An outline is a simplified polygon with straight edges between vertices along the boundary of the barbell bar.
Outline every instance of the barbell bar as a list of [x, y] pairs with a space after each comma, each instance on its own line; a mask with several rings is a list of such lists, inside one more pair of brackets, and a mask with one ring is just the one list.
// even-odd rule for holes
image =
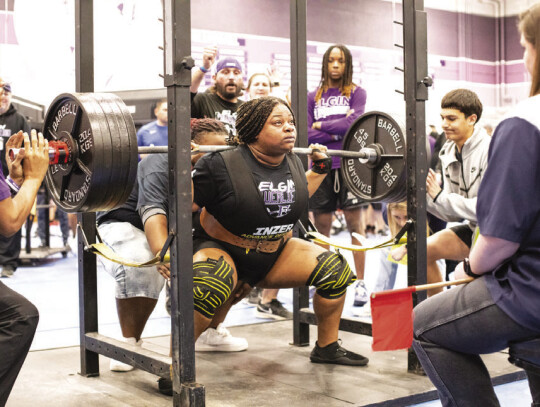
[[[72, 158], [65, 142], [59, 142], [51, 141], [49, 145], [49, 165], [64, 164], [68, 163]], [[372, 148], [364, 148], [357, 152], [353, 151], [339, 150], [328, 150], [324, 153], [329, 156], [337, 156], [342, 157], [357, 158], [366, 163], [373, 163], [377, 158], [377, 151]], [[237, 148], [234, 145], [201, 145], [191, 151], [192, 154], [218, 152]], [[139, 146], [137, 150], [139, 154], [147, 154], [168, 153], [168, 146]], [[293, 147], [292, 151], [294, 154], [307, 155], [311, 154], [313, 150], [310, 148]], [[9, 153], [10, 159], [14, 160], [22, 148], [10, 148]], [[385, 155], [382, 157], [394, 157], [394, 155]]]
[[[117, 95], [103, 93], [68, 93], [57, 96], [46, 113], [43, 132], [51, 147], [49, 154], [52, 163], [45, 178], [52, 198], [59, 207], [67, 212], [85, 212], [109, 210], [116, 208], [126, 201], [136, 181], [136, 173], [139, 154], [168, 153], [168, 146], [138, 147], [135, 126], [128, 108]], [[405, 138], [402, 125], [394, 118], [383, 112], [368, 112], [354, 121], [343, 140], [343, 150], [327, 150], [326, 155], [341, 157], [341, 173], [349, 191], [363, 201], [372, 202], [397, 202], [406, 198]], [[201, 145], [193, 153], [217, 152], [235, 148], [234, 146], [215, 146]], [[291, 151], [297, 154], [311, 154], [311, 148], [295, 148]]]

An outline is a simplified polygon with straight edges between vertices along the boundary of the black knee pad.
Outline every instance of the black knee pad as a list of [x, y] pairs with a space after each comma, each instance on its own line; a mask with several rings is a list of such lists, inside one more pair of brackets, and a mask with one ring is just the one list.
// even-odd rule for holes
[[228, 299], [233, 289], [233, 269], [222, 257], [218, 260], [208, 258], [206, 261], [195, 262], [193, 265], [194, 271], [193, 284], [194, 308], [206, 317], [211, 319], [214, 315], [215, 311]]
[[335, 299], [344, 295], [348, 286], [352, 284], [357, 279], [346, 261], [340, 253], [335, 253], [330, 251], [326, 251], [317, 257], [318, 263], [305, 285], [317, 287], [316, 291], [321, 297], [329, 299]]

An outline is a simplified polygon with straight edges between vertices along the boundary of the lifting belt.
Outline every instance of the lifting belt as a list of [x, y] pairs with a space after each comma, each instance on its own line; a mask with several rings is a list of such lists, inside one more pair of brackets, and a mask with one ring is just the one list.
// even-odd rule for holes
[[204, 207], [200, 214], [200, 224], [207, 234], [213, 238], [242, 248], [254, 250], [257, 252], [269, 253], [273, 253], [279, 249], [292, 235], [292, 231], [289, 232], [279, 240], [271, 240], [249, 239], [240, 237], [226, 230]]

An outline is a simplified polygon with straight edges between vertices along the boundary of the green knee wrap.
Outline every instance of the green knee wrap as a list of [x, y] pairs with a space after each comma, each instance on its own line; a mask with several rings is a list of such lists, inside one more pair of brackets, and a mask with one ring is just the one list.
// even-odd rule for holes
[[323, 298], [332, 299], [338, 298], [345, 294], [347, 287], [353, 283], [356, 279], [347, 262], [340, 253], [335, 253], [327, 250], [316, 258], [319, 262], [310, 276], [306, 284], [317, 288], [316, 292]]
[[193, 265], [194, 271], [193, 285], [194, 305], [195, 310], [210, 319], [214, 316], [215, 311], [229, 298], [233, 288], [233, 270], [231, 266], [221, 258], [218, 260], [208, 258], [206, 261], [195, 262]]

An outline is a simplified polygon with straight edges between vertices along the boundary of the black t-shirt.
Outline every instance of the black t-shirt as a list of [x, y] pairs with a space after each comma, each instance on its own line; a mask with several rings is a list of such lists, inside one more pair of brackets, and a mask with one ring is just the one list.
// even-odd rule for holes
[[141, 219], [136, 209], [137, 208], [138, 192], [138, 184], [136, 181], [127, 201], [121, 206], [113, 210], [106, 212], [99, 212], [96, 216], [98, 225], [114, 222], [128, 222], [139, 229], [144, 231]]
[[[265, 213], [261, 211], [257, 201], [247, 202], [237, 202], [233, 185], [228, 173], [223, 157], [218, 153], [209, 154], [200, 159], [196, 165], [193, 173], [194, 191], [194, 202], [201, 207], [205, 207], [226, 229], [237, 235], [251, 238], [264, 239], [275, 239], [292, 229], [297, 219], [291, 219], [290, 214], [296, 204], [304, 204], [297, 202], [297, 188], [303, 188], [307, 190], [307, 183], [303, 175], [303, 185], [295, 185], [288, 162], [285, 158], [278, 167], [267, 166], [258, 162], [247, 148], [243, 148], [243, 156], [249, 169], [253, 173], [244, 175], [246, 185], [252, 184], [253, 190], [258, 190], [260, 199], [264, 202]], [[292, 160], [300, 160], [295, 155]]]
[[225, 101], [216, 94], [208, 91], [203, 93], [197, 93], [192, 100], [191, 107], [191, 118], [209, 118], [216, 119], [224, 123], [229, 133], [234, 136], [236, 135], [235, 123], [237, 115], [236, 112], [238, 108], [244, 101], [239, 101], [235, 103]]

